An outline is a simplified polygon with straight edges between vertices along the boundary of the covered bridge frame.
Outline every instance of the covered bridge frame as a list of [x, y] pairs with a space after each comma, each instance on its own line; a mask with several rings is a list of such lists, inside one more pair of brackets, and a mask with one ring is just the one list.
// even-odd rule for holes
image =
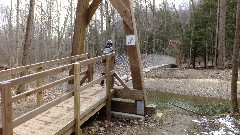
[[[133, 88], [134, 89], [142, 91], [144, 96], [144, 104], [146, 100], [146, 92], [144, 87], [144, 83], [142, 71], [141, 58], [139, 45], [137, 36], [137, 32], [134, 14], [133, 5], [131, 0], [109, 0], [113, 6], [118, 12], [122, 18], [123, 20], [125, 32], [126, 35], [135, 35], [136, 37], [135, 41], [136, 39], [135, 45], [127, 46], [127, 52], [129, 57], [130, 69], [132, 78]], [[102, 0], [92, 0], [91, 4], [88, 0], [78, 0], [75, 23], [73, 40], [72, 47], [72, 56], [84, 54], [85, 47], [86, 33], [87, 26], [95, 13]], [[70, 73], [71, 75], [71, 70]]]

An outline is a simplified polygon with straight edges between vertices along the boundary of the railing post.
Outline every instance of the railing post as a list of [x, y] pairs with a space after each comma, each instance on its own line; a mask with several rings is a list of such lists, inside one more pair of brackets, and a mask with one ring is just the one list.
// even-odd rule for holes
[[[41, 91], [37, 93], [37, 105], [38, 107], [42, 106], [43, 102], [43, 92]], [[41, 87], [43, 83], [43, 79], [41, 78], [39, 79], [38, 79], [36, 83], [36, 87]], [[42, 67], [38, 67], [40, 68], [37, 68], [37, 72], [41, 72], [43, 68]]]
[[[88, 65], [88, 82], [94, 81], [93, 80], [93, 63], [89, 64]], [[92, 58], [92, 53], [89, 53], [88, 55], [88, 59]]]
[[12, 96], [11, 92], [10, 83], [8, 82], [4, 82], [0, 84], [1, 96], [1, 100], [2, 104], [1, 108], [2, 112], [2, 134], [5, 135], [12, 135], [13, 133], [13, 126], [12, 109]]
[[80, 63], [75, 63], [74, 66], [74, 109], [75, 125], [75, 135], [79, 135], [81, 134], [80, 129], [80, 90], [79, 92], [80, 86], [80, 72], [81, 68], [80, 67]]
[[112, 59], [110, 54], [107, 54], [106, 59], [106, 87], [107, 101], [106, 110], [107, 120], [111, 120], [111, 89], [113, 86], [113, 82], [111, 74], [112, 68]]
[[[110, 69], [112, 71], [114, 71], [115, 63], [115, 56], [113, 55], [111, 55]], [[110, 89], [113, 89], [114, 83], [114, 75], [111, 75], [110, 79], [111, 77], [111, 81], [109, 82], [111, 82], [110, 87]]]

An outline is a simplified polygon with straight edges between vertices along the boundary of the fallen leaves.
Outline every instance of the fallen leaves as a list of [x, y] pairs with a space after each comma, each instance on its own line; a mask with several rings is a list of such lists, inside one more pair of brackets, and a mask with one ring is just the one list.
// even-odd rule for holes
[[153, 132], [155, 128], [161, 124], [159, 120], [153, 118], [147, 117], [144, 119], [120, 119], [114, 118], [110, 121], [102, 120], [98, 120], [93, 122], [92, 125], [88, 126], [87, 127], [83, 129], [85, 134], [92, 134], [101, 135], [105, 134], [112, 135], [121, 135], [119, 134], [128, 135], [135, 135], [148, 134]]

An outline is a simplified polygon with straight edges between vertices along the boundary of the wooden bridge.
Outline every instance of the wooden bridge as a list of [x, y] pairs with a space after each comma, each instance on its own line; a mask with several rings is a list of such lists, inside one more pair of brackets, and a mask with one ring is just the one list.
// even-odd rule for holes
[[[6, 77], [23, 72], [27, 72], [30, 73], [24, 76], [12, 79], [8, 79], [0, 83], [1, 99], [1, 112], [2, 121], [1, 134], [6, 135], [13, 135], [11, 134], [20, 135], [47, 135], [70, 134], [74, 131], [77, 135], [81, 133], [80, 126], [103, 107], [106, 107], [107, 120], [111, 120], [111, 111], [114, 111], [138, 114], [139, 107], [136, 102], [111, 101], [114, 98], [130, 99], [133, 101], [144, 101], [144, 95], [142, 90], [134, 90], [126, 86], [114, 70], [114, 62], [115, 53], [112, 54], [91, 58], [87, 54], [69, 57], [67, 58], [49, 61], [10, 69], [0, 71], [0, 76], [6, 76]], [[36, 95], [37, 108], [36, 108], [21, 116], [13, 119], [13, 104], [20, 104], [22, 99]], [[67, 82], [71, 82], [71, 79], [75, 83], [71, 84], [67, 84], [70, 86], [67, 93], [49, 102], [45, 103], [43, 98], [44, 92], [45, 92], [54, 87]], [[106, 75], [97, 78], [93, 78], [93, 64], [100, 62], [106, 58]], [[35, 87], [24, 92], [18, 95], [12, 95], [13, 91], [17, 86], [22, 85], [32, 84], [35, 82]], [[114, 78], [119, 81], [122, 86], [121, 90], [113, 87], [113, 80]], [[55, 75], [59, 75], [58, 79], [49, 83], [43, 79]], [[74, 69], [74, 75], [68, 75], [64, 77], [62, 73], [67, 72], [72, 69]], [[99, 82], [104, 79], [106, 79], [106, 83], [105, 87], [100, 87]], [[97, 84], [99, 87], [92, 87]], [[145, 105], [144, 107], [141, 109], [145, 109]]]
[[[123, 20], [125, 33], [126, 37], [130, 37], [134, 37], [134, 41], [127, 45], [127, 51], [129, 59], [133, 88], [129, 88], [119, 77], [114, 70], [114, 60], [115, 54], [111, 54], [92, 58], [85, 53], [86, 34], [87, 26], [96, 11], [102, 0], [78, 0], [72, 44], [72, 57], [44, 62], [15, 68], [0, 71], [0, 77], [9, 78], [4, 81], [0, 82], [1, 100], [1, 117], [2, 125], [0, 129], [0, 133], [4, 135], [10, 135], [14, 134], [19, 135], [28, 135], [32, 134], [41, 135], [47, 135], [70, 134], [74, 132], [77, 135], [81, 134], [80, 126], [103, 107], [105, 107], [107, 119], [111, 120], [111, 111], [144, 115], [153, 109], [146, 107], [146, 91], [144, 87], [144, 82], [142, 72], [141, 57], [137, 34], [133, 5], [131, 0], [109, 0], [112, 5], [119, 13]], [[36, 96], [37, 107], [17, 118], [13, 117], [13, 105], [20, 103], [26, 98]], [[66, 93], [50, 101], [45, 101], [43, 97], [49, 96], [43, 93], [65, 83], [70, 86]], [[105, 59], [106, 61], [106, 75], [95, 78], [93, 75], [93, 63], [100, 62]], [[25, 84], [32, 87], [23, 93], [16, 95], [11, 94], [19, 86], [24, 86]], [[106, 79], [106, 83], [105, 87], [93, 87], [103, 79]], [[119, 88], [114, 88], [114, 78], [123, 86]], [[52, 82], [47, 81], [50, 77], [58, 75], [57, 79]], [[22, 73], [23, 77], [15, 77]], [[127, 38], [126, 39], [126, 43], [128, 43]], [[69, 73], [67, 76], [65, 72]], [[31, 86], [36, 83], [34, 87]], [[119, 100], [112, 100], [115, 98]]]

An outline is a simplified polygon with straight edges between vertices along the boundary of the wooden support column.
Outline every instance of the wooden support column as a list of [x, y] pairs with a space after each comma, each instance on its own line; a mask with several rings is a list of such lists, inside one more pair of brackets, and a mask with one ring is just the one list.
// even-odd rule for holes
[[[78, 2], [76, 12], [76, 16], [74, 29], [74, 33], [72, 47], [72, 52], [71, 54], [72, 56], [84, 54], [85, 50], [85, 42], [86, 36], [87, 20], [88, 16], [89, 0], [78, 0]], [[73, 69], [68, 73], [71, 75], [73, 75], [74, 71], [74, 69]], [[74, 82], [72, 81], [68, 82], [72, 84]]]
[[2, 134], [5, 135], [13, 135], [13, 125], [12, 108], [12, 98], [10, 84], [9, 82], [5, 82], [0, 84], [1, 95], [1, 99], [2, 105], [1, 104], [2, 116]]
[[[88, 70], [87, 75], [88, 73], [87, 77], [88, 75], [88, 82], [94, 81], [93, 80], [93, 63], [89, 64], [88, 65]], [[88, 59], [91, 59], [92, 58], [92, 54], [91, 53], [88, 55]]]
[[132, 2], [131, 0], [123, 0], [123, 2], [130, 11], [131, 13], [132, 24], [133, 30], [129, 27], [125, 21], [124, 22], [125, 34], [128, 35], [135, 35], [136, 37], [136, 41], [135, 45], [127, 46], [127, 49], [129, 58], [131, 74], [132, 78], [133, 88], [139, 90], [143, 90], [144, 97], [144, 101], [146, 101], [146, 90], [145, 90], [142, 68], [141, 58], [141, 54], [139, 45], [138, 40], [138, 35], [136, 27], [135, 19], [134, 14]]
[[[41, 91], [37, 93], [37, 106], [40, 107], [43, 103], [43, 91]], [[37, 88], [42, 86], [43, 82], [43, 79], [41, 78], [37, 80], [36, 85]], [[37, 72], [41, 72], [42, 71], [42, 67], [39, 67], [37, 70]]]
[[80, 88], [80, 73], [81, 69], [80, 67], [80, 63], [75, 63], [74, 66], [74, 110], [75, 126], [75, 135], [81, 135], [80, 128], [80, 90], [79, 92]]
[[111, 90], [113, 87], [113, 75], [112, 77], [111, 72], [113, 69], [112, 62], [112, 58], [110, 54], [107, 54], [106, 59], [106, 87], [107, 101], [106, 110], [107, 120], [111, 120]]

